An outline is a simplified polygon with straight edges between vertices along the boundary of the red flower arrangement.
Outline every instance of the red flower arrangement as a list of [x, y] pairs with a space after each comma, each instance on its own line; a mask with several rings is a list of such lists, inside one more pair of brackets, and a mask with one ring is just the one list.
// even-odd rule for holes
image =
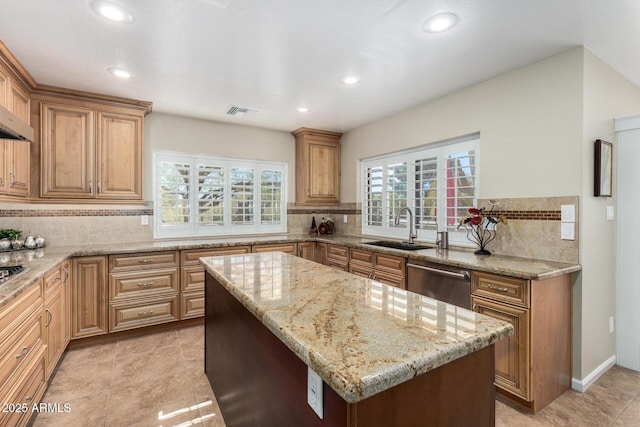
[[490, 215], [494, 206], [487, 213], [484, 208], [470, 208], [469, 211], [470, 216], [465, 216], [460, 219], [459, 227], [464, 227], [467, 231], [467, 238], [471, 241], [477, 244], [480, 248], [473, 253], [480, 255], [491, 255], [491, 252], [485, 249], [485, 246], [496, 238], [496, 225], [500, 222], [506, 223], [506, 218]]

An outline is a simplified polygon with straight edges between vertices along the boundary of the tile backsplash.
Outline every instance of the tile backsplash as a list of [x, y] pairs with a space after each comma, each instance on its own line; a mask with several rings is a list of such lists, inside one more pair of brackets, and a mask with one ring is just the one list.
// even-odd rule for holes
[[[130, 207], [96, 206], [79, 207], [75, 205], [62, 206], [40, 205], [6, 205], [0, 207], [0, 228], [15, 228], [45, 237], [47, 246], [78, 244], [89, 244], [93, 242], [108, 243], [147, 241], [153, 239], [153, 211], [150, 205]], [[496, 239], [487, 246], [492, 253], [522, 257], [571, 262], [578, 262], [579, 198], [575, 196], [562, 197], [514, 198], [491, 199], [495, 204], [494, 212], [507, 218], [507, 222], [499, 225]], [[333, 218], [335, 226], [334, 234], [361, 235], [362, 210], [359, 203], [344, 203], [338, 206], [324, 207], [302, 207], [288, 204], [288, 229], [290, 234], [308, 234], [314, 214], [317, 224], [324, 218]], [[576, 221], [575, 240], [561, 240], [560, 235], [560, 207], [565, 204], [576, 205]], [[490, 208], [491, 204], [488, 199], [482, 199], [477, 202], [480, 207]], [[142, 225], [142, 216], [148, 217], [149, 225]]]

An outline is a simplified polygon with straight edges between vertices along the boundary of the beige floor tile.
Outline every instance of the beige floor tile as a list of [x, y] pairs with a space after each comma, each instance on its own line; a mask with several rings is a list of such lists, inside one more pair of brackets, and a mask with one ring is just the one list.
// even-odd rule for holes
[[614, 427], [637, 427], [640, 423], [640, 399], [637, 399], [630, 402], [624, 410], [615, 421], [613, 424]]
[[135, 376], [131, 378], [128, 384], [112, 387], [107, 410], [106, 425], [117, 427], [128, 425], [153, 426], [179, 425], [201, 417], [198, 408], [191, 383], [186, 374], [182, 372], [159, 376], [153, 379], [142, 381], [137, 381]]
[[112, 363], [103, 363], [100, 358], [96, 358], [93, 363], [87, 363], [76, 365], [65, 360], [58, 368], [45, 394], [44, 398], [51, 401], [66, 402], [86, 396], [94, 395], [109, 390], [111, 386], [113, 367]]
[[170, 347], [175, 347], [180, 345], [176, 330], [168, 330], [170, 331], [159, 332], [132, 338], [122, 339], [117, 342], [117, 357], [120, 357], [124, 355], [136, 355], [141, 356], [151, 352], [157, 352], [158, 350]]
[[186, 365], [179, 345], [177, 343], [167, 346], [150, 350], [140, 354], [128, 352], [124, 354], [119, 353], [117, 358], [113, 366], [113, 387], [125, 386], [131, 383], [133, 378], [137, 382], [141, 382], [155, 379], [161, 376], [176, 374], [186, 375]]
[[65, 402], [61, 402], [55, 397], [53, 401], [46, 397], [42, 399], [42, 402], [51, 403], [60, 403], [59, 408], [64, 408], [64, 403], [68, 404], [68, 411], [58, 412], [42, 412], [37, 415], [32, 423], [32, 427], [58, 427], [91, 426], [100, 426], [104, 425], [106, 412], [106, 408], [109, 395], [109, 390]]

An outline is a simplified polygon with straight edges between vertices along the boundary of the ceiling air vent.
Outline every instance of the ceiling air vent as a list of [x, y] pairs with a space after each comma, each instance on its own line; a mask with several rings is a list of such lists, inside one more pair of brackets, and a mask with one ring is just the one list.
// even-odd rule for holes
[[234, 116], [239, 117], [245, 116], [245, 115], [257, 112], [257, 110], [250, 109], [248, 108], [235, 106], [231, 106], [226, 112], [226, 115]]

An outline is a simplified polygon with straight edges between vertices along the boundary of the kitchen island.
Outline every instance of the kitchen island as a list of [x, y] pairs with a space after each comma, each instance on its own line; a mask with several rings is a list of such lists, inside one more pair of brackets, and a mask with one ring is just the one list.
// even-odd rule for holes
[[[359, 426], [493, 425], [495, 412], [494, 365], [494, 343], [514, 333], [511, 325], [487, 316], [279, 252], [202, 258], [206, 271], [205, 310], [205, 369], [227, 424], [242, 426]], [[315, 391], [323, 397], [321, 419], [307, 403], [308, 368], [318, 374], [323, 383]]]

